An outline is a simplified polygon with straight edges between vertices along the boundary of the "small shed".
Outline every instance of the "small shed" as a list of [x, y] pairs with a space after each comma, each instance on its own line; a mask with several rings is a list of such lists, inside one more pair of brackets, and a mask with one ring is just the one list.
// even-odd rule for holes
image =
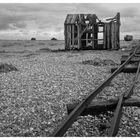
[[116, 13], [118, 14], [114, 17], [105, 20], [107, 21], [103, 22], [94, 14], [68, 14], [64, 23], [64, 27], [65, 43], [65, 48], [66, 50], [70, 50], [75, 49], [75, 48], [80, 50], [85, 49], [119, 49], [120, 47], [120, 13]]
[[127, 35], [124, 37], [124, 41], [132, 41], [133, 40], [133, 36], [131, 35]]

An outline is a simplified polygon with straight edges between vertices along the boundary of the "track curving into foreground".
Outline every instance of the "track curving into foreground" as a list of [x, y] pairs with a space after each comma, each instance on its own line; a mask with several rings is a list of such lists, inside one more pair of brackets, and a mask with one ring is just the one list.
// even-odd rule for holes
[[[91, 92], [87, 98], [77, 105], [74, 109], [62, 123], [58, 127], [51, 136], [54, 137], [62, 137], [68, 129], [80, 114], [88, 107], [91, 102], [97, 95], [98, 94], [108, 85], [115, 76], [119, 74], [124, 67], [124, 66], [128, 64], [133, 57], [140, 51], [139, 48], [140, 47], [138, 47], [134, 49], [131, 54], [123, 64], [117, 69], [102, 83], [93, 91]], [[111, 136], [115, 136], [117, 134], [119, 126], [120, 118], [121, 118], [122, 104], [124, 100], [130, 97], [133, 92], [133, 89], [135, 85], [139, 72], [140, 67], [140, 63], [139, 63], [135, 77], [135, 79], [127, 94], [121, 96], [118, 101], [117, 106], [116, 108], [113, 116], [111, 125], [110, 130], [108, 135]]]

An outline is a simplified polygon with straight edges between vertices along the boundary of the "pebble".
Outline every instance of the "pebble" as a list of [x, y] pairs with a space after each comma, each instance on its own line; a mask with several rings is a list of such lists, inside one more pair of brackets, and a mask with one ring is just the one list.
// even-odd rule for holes
[[136, 107], [123, 107], [122, 117], [121, 120], [119, 130], [117, 136], [122, 136], [129, 137], [131, 136], [136, 137], [140, 136], [140, 133], [138, 133], [140, 129], [140, 122], [138, 118], [137, 110], [140, 108]]

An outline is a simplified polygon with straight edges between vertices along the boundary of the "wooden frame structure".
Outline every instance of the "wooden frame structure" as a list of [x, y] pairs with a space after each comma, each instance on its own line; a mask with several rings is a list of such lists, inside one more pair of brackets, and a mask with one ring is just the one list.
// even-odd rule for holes
[[65, 45], [65, 50], [80, 49], [78, 50], [87, 49], [116, 49], [116, 50], [120, 48], [120, 13], [116, 13], [118, 14], [114, 17], [109, 19], [106, 19], [106, 22], [103, 22], [100, 20], [98, 18], [95, 14], [68, 14], [65, 21], [64, 25]]

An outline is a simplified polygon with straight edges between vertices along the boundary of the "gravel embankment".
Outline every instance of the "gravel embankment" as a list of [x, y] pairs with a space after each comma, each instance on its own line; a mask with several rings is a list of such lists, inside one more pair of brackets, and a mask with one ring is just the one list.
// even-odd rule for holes
[[[16, 55], [8, 57], [1, 57], [0, 62], [4, 63], [11, 64], [16, 67], [19, 71], [13, 71], [6, 73], [0, 73], [0, 97], [1, 95], [0, 102], [0, 136], [48, 136], [52, 133], [54, 129], [62, 120], [67, 115], [66, 104], [71, 104], [75, 102], [79, 102], [89, 95], [90, 91], [92, 91], [103, 81], [110, 75], [110, 68], [113, 66], [95, 66], [91, 64], [82, 64], [82, 62], [90, 62], [96, 58], [99, 58], [103, 60], [113, 60], [115, 64], [119, 64], [121, 53], [116, 51], [112, 52], [104, 51], [96, 51], [96, 53], [92, 51], [84, 51], [86, 52], [48, 53], [44, 53], [36, 55], [30, 55], [26, 54]], [[133, 78], [133, 74], [127, 75], [119, 74], [118, 77], [95, 99], [109, 99], [122, 93], [117, 93], [118, 89], [124, 92], [127, 90], [128, 86], [133, 81], [129, 81], [128, 76]], [[88, 116], [87, 119], [89, 122], [89, 117], [94, 123], [94, 119], [100, 121], [100, 117]], [[89, 136], [92, 136], [96, 134], [86, 134]], [[86, 121], [82, 122], [83, 125]]]
[[64, 135], [64, 136], [69, 137], [92, 137], [107, 136], [110, 125], [111, 122], [110, 118], [112, 117], [113, 113], [109, 111], [105, 114], [100, 114], [97, 116], [87, 115], [89, 116], [79, 116], [76, 121], [72, 124], [72, 127], [68, 129], [68, 130]]
[[140, 135], [140, 108], [136, 107], [123, 107], [122, 117], [121, 120], [119, 130], [117, 136], [118, 137], [134, 137], [132, 136], [139, 137]]

